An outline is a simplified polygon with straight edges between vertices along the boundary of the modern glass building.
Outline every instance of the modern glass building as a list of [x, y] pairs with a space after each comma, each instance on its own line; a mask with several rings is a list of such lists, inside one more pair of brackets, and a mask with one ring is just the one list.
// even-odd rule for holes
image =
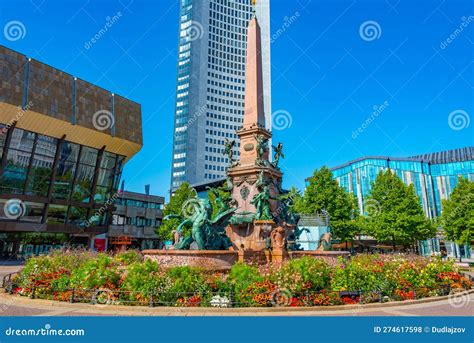
[[[342, 187], [356, 195], [361, 213], [365, 213], [365, 200], [370, 194], [371, 186], [379, 172], [389, 168], [393, 171], [407, 184], [413, 184], [418, 195], [425, 214], [428, 218], [434, 218], [439, 216], [442, 210], [442, 199], [448, 199], [460, 176], [474, 181], [474, 147], [467, 147], [458, 149], [403, 158], [396, 158], [384, 156], [365, 157], [357, 159], [331, 169], [334, 176]], [[440, 242], [438, 238], [420, 243], [421, 252], [427, 254], [440, 249]], [[451, 243], [447, 243], [446, 248], [449, 255], [456, 256], [463, 253], [463, 247], [458, 247]]]
[[[185, 181], [196, 184], [224, 178], [229, 161], [222, 153], [225, 139], [237, 140], [236, 132], [242, 125], [244, 106], [246, 45], [247, 25], [252, 13], [251, 0], [180, 0], [180, 22], [177, 77], [177, 88], [174, 131], [174, 141], [172, 161], [171, 190], [175, 189]], [[264, 97], [264, 108], [266, 116], [266, 127], [271, 128], [271, 118], [269, 0], [258, 0], [256, 7], [256, 13], [261, 27]], [[239, 153], [239, 145], [235, 144], [234, 155], [237, 159]]]
[[67, 234], [73, 241], [87, 246], [95, 235], [107, 232], [111, 206], [125, 162], [140, 150], [142, 145], [141, 116], [140, 105], [59, 70], [4, 47], [0, 46], [0, 243], [0, 255], [13, 255], [18, 253], [26, 233]]

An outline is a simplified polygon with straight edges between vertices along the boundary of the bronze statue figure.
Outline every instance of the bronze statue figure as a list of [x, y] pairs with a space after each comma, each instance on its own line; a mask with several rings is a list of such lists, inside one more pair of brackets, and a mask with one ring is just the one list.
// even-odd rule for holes
[[282, 150], [283, 150], [283, 145], [280, 141], [277, 146], [272, 146], [273, 149], [275, 153], [274, 156], [273, 166], [276, 168], [278, 168], [279, 159], [285, 157]]
[[227, 208], [229, 209], [220, 208], [218, 213], [212, 218], [213, 209], [211, 204], [208, 199], [203, 199], [195, 198], [194, 200], [196, 205], [191, 216], [186, 218], [182, 215], [172, 214], [165, 217], [164, 220], [172, 218], [178, 218], [182, 221], [176, 230], [180, 234], [185, 225], [192, 225], [191, 234], [181, 240], [175, 245], [175, 249], [182, 250], [188, 250], [193, 242], [196, 242], [199, 250], [225, 250], [232, 246], [230, 239], [225, 235], [225, 228], [230, 218], [235, 212], [237, 208]]
[[260, 189], [262, 189], [268, 183], [265, 180], [264, 173], [262, 169], [259, 174], [255, 183], [257, 188]]
[[256, 150], [257, 154], [256, 163], [259, 165], [265, 165], [264, 156], [265, 152], [269, 151], [268, 150], [268, 138], [264, 138], [266, 137], [262, 135], [254, 135], [254, 137], [256, 141]]
[[316, 251], [328, 251], [332, 250], [331, 237], [332, 236], [330, 232], [328, 232], [321, 235], [318, 248], [317, 247]]
[[228, 156], [229, 162], [232, 165], [234, 163], [233, 156], [233, 149], [235, 145], [235, 140], [232, 140], [232, 141], [226, 138], [224, 144], [224, 154]]
[[254, 196], [250, 203], [255, 205], [256, 211], [255, 218], [258, 220], [273, 220], [273, 216], [271, 212], [270, 205], [270, 200], [278, 200], [270, 195], [270, 191], [268, 186], [264, 186], [262, 191]]

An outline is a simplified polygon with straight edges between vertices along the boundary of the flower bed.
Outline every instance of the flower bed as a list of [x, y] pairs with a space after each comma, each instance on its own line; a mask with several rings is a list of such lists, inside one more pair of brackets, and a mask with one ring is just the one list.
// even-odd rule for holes
[[342, 259], [335, 265], [329, 265], [323, 260], [307, 257], [292, 260], [279, 267], [258, 267], [236, 263], [228, 273], [208, 273], [196, 268], [187, 267], [161, 268], [156, 262], [145, 260], [138, 252], [130, 251], [116, 255], [96, 254], [84, 251], [56, 251], [47, 256], [34, 257], [27, 261], [25, 267], [9, 286], [10, 292], [25, 296], [64, 301], [106, 304], [205, 307], [325, 306], [377, 302], [395, 300], [407, 300], [446, 294], [453, 290], [469, 289], [472, 285], [468, 279], [459, 273], [453, 262], [444, 262], [437, 258], [400, 255], [358, 255], [348, 260]]

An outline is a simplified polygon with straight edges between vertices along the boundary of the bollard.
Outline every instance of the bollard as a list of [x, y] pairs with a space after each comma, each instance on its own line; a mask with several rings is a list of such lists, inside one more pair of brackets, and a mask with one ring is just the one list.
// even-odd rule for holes
[[149, 303], [149, 307], [154, 307], [154, 301], [153, 292], [150, 292]]
[[70, 303], [74, 303], [75, 290], [73, 289], [72, 289], [70, 297]]
[[30, 294], [30, 299], [35, 299], [36, 286], [33, 286], [31, 296]]
[[93, 305], [95, 305], [97, 303], [96, 299], [97, 295], [97, 291], [94, 291], [94, 293], [92, 295], [90, 303]]

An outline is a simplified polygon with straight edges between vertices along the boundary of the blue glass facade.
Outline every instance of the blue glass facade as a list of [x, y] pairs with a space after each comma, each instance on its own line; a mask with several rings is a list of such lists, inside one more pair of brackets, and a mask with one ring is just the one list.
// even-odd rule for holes
[[[474, 181], [474, 146], [458, 149], [423, 155], [404, 158], [378, 157], [364, 157], [331, 169], [334, 176], [342, 187], [356, 195], [361, 213], [365, 213], [364, 200], [369, 196], [372, 185], [380, 171], [384, 171], [389, 168], [399, 176], [407, 185], [413, 184], [418, 195], [425, 215], [429, 218], [434, 218], [440, 216], [442, 209], [442, 200], [448, 198], [461, 177]], [[434, 241], [430, 242], [423, 242], [419, 245], [423, 251], [439, 251], [439, 242]], [[452, 249], [459, 249], [453, 246]]]

